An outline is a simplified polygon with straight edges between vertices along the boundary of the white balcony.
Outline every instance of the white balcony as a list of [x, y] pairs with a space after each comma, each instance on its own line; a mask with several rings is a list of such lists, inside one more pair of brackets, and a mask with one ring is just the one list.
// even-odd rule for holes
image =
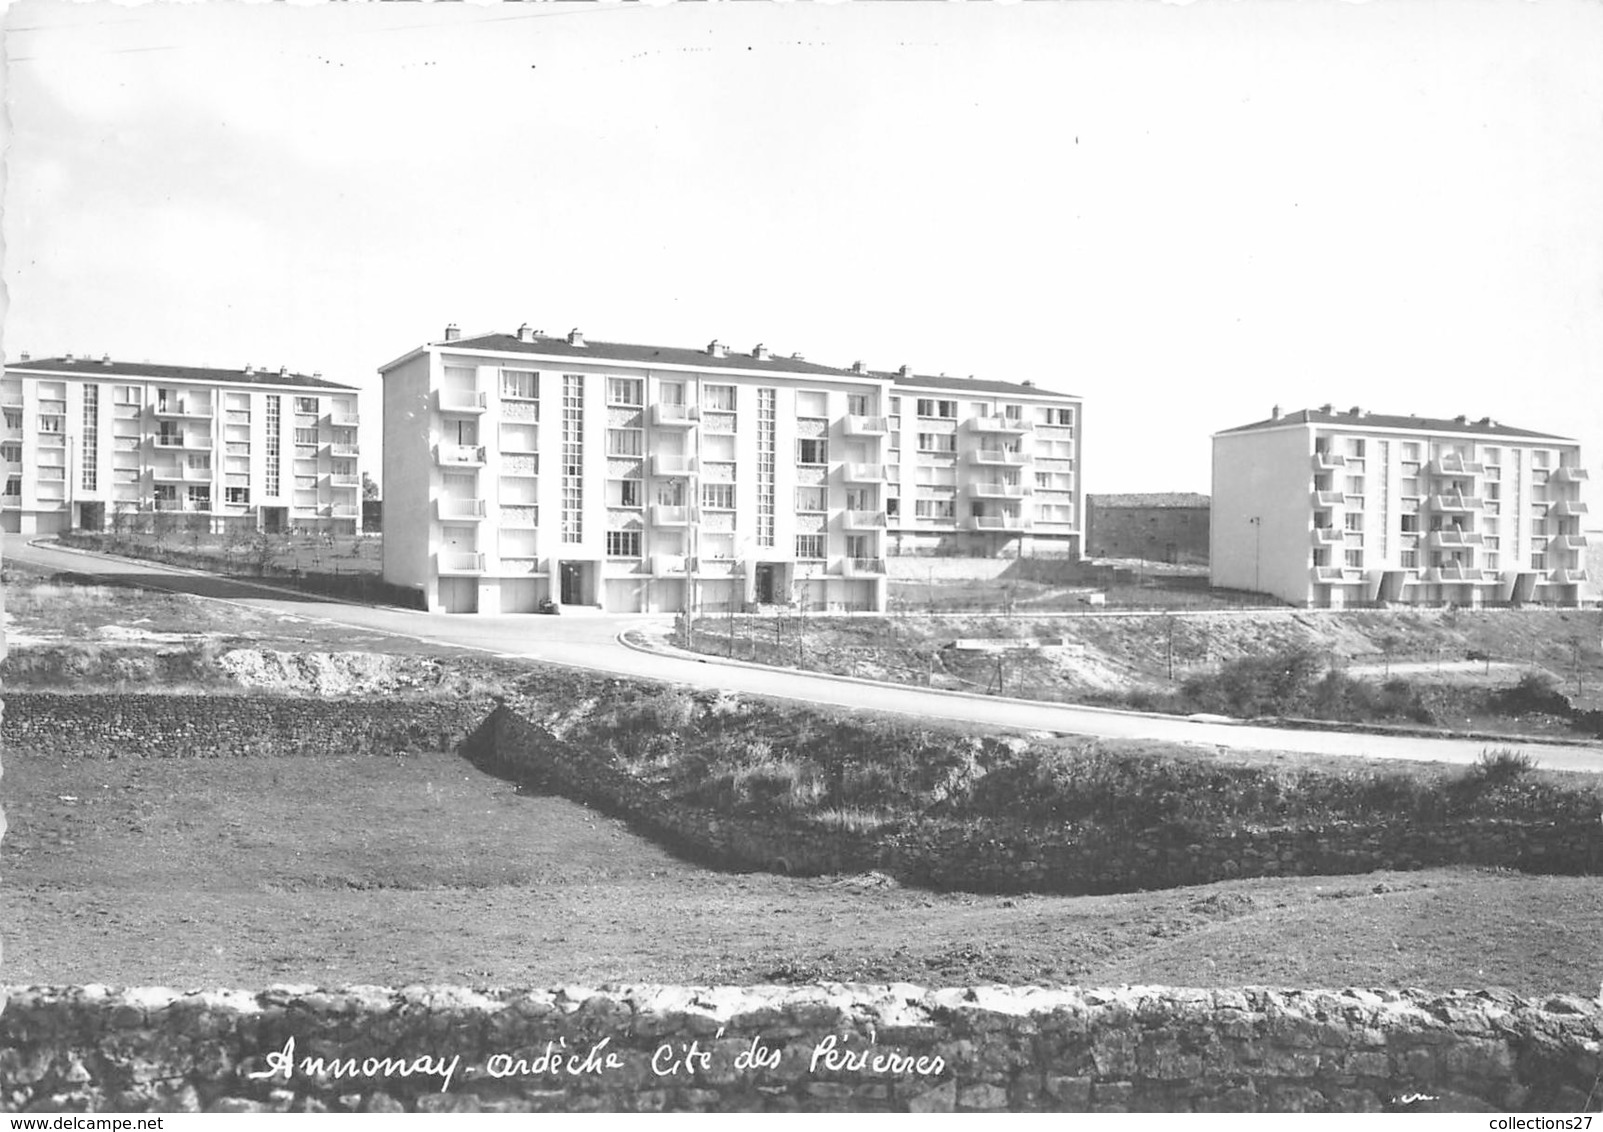
[[666, 527], [683, 527], [689, 524], [691, 516], [691, 510], [688, 506], [655, 504], [651, 508], [651, 522], [653, 526]]
[[485, 518], [487, 510], [483, 499], [442, 496], [437, 499], [438, 512], [440, 520], [475, 520]]
[[1315, 506], [1324, 508], [1342, 506], [1345, 500], [1345, 493], [1339, 491], [1315, 489], [1313, 493], [1313, 502]]
[[1022, 515], [992, 515], [970, 516], [970, 523], [973, 529], [984, 531], [1020, 531], [1029, 529], [1030, 524], [1028, 518]]
[[1032, 423], [1022, 418], [1011, 418], [1004, 416], [974, 416], [967, 419], [970, 429], [976, 433], [998, 435], [1024, 435], [1030, 433], [1033, 428]]
[[[1346, 576], [1347, 572], [1343, 566], [1313, 566], [1311, 570], [1312, 581], [1319, 584], [1340, 584], [1347, 580]], [[1358, 573], [1354, 571], [1355, 578]]]
[[326, 415], [327, 423], [332, 427], [357, 427], [360, 422], [358, 413], [346, 411], [341, 412], [331, 411]]
[[1583, 568], [1565, 568], [1553, 569], [1546, 580], [1549, 585], [1575, 585], [1585, 583], [1588, 579], [1588, 572]]
[[1549, 514], [1561, 518], [1585, 516], [1589, 511], [1586, 503], [1575, 500], [1564, 500], [1553, 503], [1550, 507]]
[[1332, 527], [1314, 527], [1313, 532], [1313, 541], [1316, 546], [1332, 546], [1341, 545], [1344, 541], [1344, 535], [1342, 530]]
[[659, 477], [682, 477], [692, 475], [695, 470], [695, 457], [687, 455], [658, 453], [653, 452], [650, 459], [652, 475]]
[[183, 398], [178, 399], [158, 400], [151, 405], [151, 413], [157, 417], [183, 419], [207, 419], [212, 417], [213, 413], [210, 402], [194, 401]]
[[1460, 548], [1484, 545], [1484, 537], [1481, 533], [1449, 527], [1430, 531], [1427, 536], [1427, 546], [1435, 548]]
[[843, 527], [848, 530], [880, 530], [886, 527], [887, 520], [885, 511], [848, 510], [843, 513]]
[[875, 577], [884, 575], [886, 571], [884, 559], [879, 558], [846, 557], [843, 561], [843, 574], [847, 577]]
[[843, 421], [843, 432], [850, 437], [867, 437], [884, 436], [889, 432], [888, 418], [880, 416], [847, 415]]
[[1480, 497], [1458, 493], [1430, 495], [1427, 499], [1427, 506], [1434, 511], [1454, 513], [1478, 510], [1482, 508], [1483, 502]]
[[481, 552], [446, 549], [438, 552], [438, 574], [476, 574], [483, 573], [485, 566], [485, 557]]
[[434, 450], [436, 464], [450, 466], [481, 466], [485, 463], [486, 451], [483, 446], [452, 444], [438, 444]]
[[1319, 471], [1331, 471], [1346, 468], [1346, 458], [1343, 454], [1316, 450], [1313, 455], [1313, 467]]
[[1484, 570], [1466, 564], [1452, 563], [1426, 569], [1424, 582], [1442, 584], [1477, 583], [1497, 580], [1496, 575], [1490, 575]]
[[323, 446], [329, 456], [337, 458], [356, 458], [359, 454], [359, 446], [353, 443], [330, 441]]
[[885, 468], [883, 464], [873, 463], [847, 463], [842, 465], [842, 475], [847, 482], [862, 483], [880, 483], [885, 481]]
[[975, 497], [984, 498], [1021, 499], [1028, 493], [1028, 488], [1021, 483], [1012, 483], [997, 481], [975, 480], [968, 484], [969, 493]]
[[508, 529], [534, 529], [538, 527], [538, 507], [531, 503], [508, 503], [503, 499], [499, 510], [498, 526]]
[[212, 439], [209, 434], [201, 433], [181, 433], [177, 434], [165, 434], [156, 436], [154, 443], [157, 448], [210, 450], [212, 446]]
[[700, 408], [696, 406], [689, 406], [682, 404], [672, 404], [656, 403], [651, 406], [651, 422], [655, 427], [692, 428], [700, 418]]
[[969, 451], [968, 458], [971, 463], [986, 466], [1021, 466], [1027, 463], [1028, 459], [1027, 455], [1020, 451], [1009, 449], [980, 447]]
[[1580, 551], [1585, 549], [1589, 544], [1586, 535], [1578, 534], [1564, 534], [1553, 537], [1549, 544], [1550, 549], [1563, 552]]
[[360, 486], [359, 476], [341, 473], [330, 473], [327, 478], [331, 487], [338, 489], [345, 489], [356, 488]]
[[658, 553], [650, 556], [650, 572], [654, 577], [684, 576], [687, 569], [687, 558], [683, 555]]
[[481, 391], [461, 389], [441, 388], [437, 391], [438, 410], [443, 413], [483, 413], [487, 407], [487, 395]]
[[539, 559], [535, 556], [503, 551], [498, 557], [497, 572], [502, 576], [528, 576], [543, 575], [539, 568]]
[[186, 469], [182, 466], [152, 466], [151, 471], [152, 479], [157, 482], [186, 482]]
[[1423, 472], [1428, 476], [1443, 478], [1479, 476], [1484, 474], [1485, 470], [1484, 464], [1467, 460], [1458, 455], [1447, 455], [1429, 461], [1424, 465]]
[[324, 514], [329, 517], [345, 519], [353, 519], [360, 516], [360, 508], [354, 505], [337, 503], [324, 508]]
[[1550, 483], [1578, 483], [1587, 481], [1589, 477], [1588, 470], [1582, 467], [1571, 465], [1563, 465], [1552, 470], [1549, 480]]

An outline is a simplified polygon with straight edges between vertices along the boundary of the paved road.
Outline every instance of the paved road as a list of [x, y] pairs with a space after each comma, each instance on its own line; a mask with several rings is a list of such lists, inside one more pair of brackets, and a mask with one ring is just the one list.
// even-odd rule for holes
[[[128, 581], [375, 632], [626, 676], [638, 676], [829, 705], [890, 711], [919, 717], [1109, 738], [1148, 739], [1220, 748], [1463, 763], [1474, 762], [1488, 746], [1513, 745], [1500, 741], [1436, 739], [1279, 729], [936, 691], [633, 650], [618, 642], [619, 634], [629, 629], [659, 630], [667, 624], [663, 617], [595, 615], [468, 617], [347, 604], [166, 567], [32, 545], [20, 536], [6, 535], [3, 542], [4, 556], [49, 570], [95, 575], [106, 581]], [[1524, 748], [1542, 767], [1603, 772], [1603, 747], [1532, 744]]]

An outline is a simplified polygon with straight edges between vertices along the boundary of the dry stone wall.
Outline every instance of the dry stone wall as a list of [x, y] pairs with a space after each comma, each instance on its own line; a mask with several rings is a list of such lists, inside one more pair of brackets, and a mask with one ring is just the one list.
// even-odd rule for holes
[[1032, 988], [833, 985], [789, 988], [687, 987], [478, 991], [448, 987], [315, 989], [280, 986], [259, 992], [183, 993], [164, 989], [30, 988], [14, 991], [0, 1018], [0, 1103], [9, 1111], [560, 1111], [586, 1110], [765, 1111], [1597, 1111], [1603, 1012], [1598, 1002], [1560, 996], [1536, 1003], [1493, 992], [1430, 995], [1423, 992]]

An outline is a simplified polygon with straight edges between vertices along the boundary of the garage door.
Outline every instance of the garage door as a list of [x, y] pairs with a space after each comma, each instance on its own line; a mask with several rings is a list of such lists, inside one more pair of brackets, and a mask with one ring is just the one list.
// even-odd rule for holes
[[539, 581], [531, 578], [519, 578], [500, 581], [501, 609], [502, 613], [530, 613], [537, 612], [539, 596]]
[[604, 583], [603, 608], [609, 612], [642, 612], [642, 582], [632, 579], [606, 579]]
[[476, 578], [442, 578], [439, 580], [441, 609], [448, 613], [477, 613], [478, 583]]

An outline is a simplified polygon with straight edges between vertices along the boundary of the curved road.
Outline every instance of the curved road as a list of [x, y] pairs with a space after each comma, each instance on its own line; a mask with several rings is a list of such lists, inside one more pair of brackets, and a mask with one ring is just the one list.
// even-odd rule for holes
[[[670, 620], [664, 616], [571, 614], [563, 616], [455, 616], [345, 603], [190, 571], [29, 543], [24, 536], [6, 535], [3, 557], [52, 571], [64, 571], [139, 584], [421, 641], [609, 673], [843, 707], [895, 712], [925, 718], [1107, 738], [1145, 739], [1220, 748], [1460, 763], [1473, 763], [1489, 747], [1516, 746], [1513, 742], [1280, 729], [942, 691], [688, 657], [673, 650], [643, 651], [626, 647], [617, 638], [629, 628], [662, 629]], [[1603, 772], [1603, 746], [1542, 744], [1523, 747], [1543, 768]]]

